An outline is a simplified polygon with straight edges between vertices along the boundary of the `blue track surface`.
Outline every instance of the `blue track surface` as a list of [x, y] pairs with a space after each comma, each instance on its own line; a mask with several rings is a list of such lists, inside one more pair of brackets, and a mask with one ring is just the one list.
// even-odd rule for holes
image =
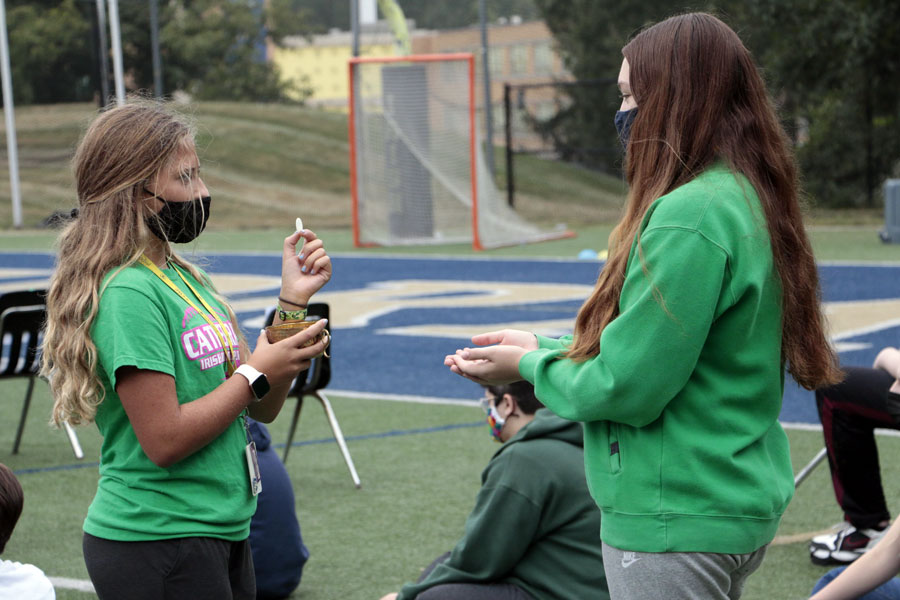
[[[474, 399], [481, 395], [477, 385], [451, 374], [442, 364], [443, 356], [466, 344], [468, 340], [426, 335], [397, 335], [383, 330], [411, 326], [486, 325], [512, 321], [573, 320], [581, 301], [577, 299], [541, 302], [524, 296], [511, 298], [507, 304], [461, 307], [457, 303], [484, 295], [484, 290], [465, 289], [467, 284], [529, 283], [544, 287], [559, 284], [593, 285], [600, 265], [593, 261], [555, 261], [407, 258], [335, 256], [333, 260], [334, 276], [324, 292], [356, 292], [362, 301], [377, 286], [387, 281], [414, 280], [433, 282], [453, 282], [454, 287], [443, 293], [397, 295], [390, 300], [395, 302], [370, 323], [359, 326], [337, 326], [333, 328], [333, 369], [332, 388], [351, 391]], [[829, 301], [900, 299], [900, 266], [868, 266], [828, 265], [820, 267], [824, 300]], [[206, 256], [205, 267], [212, 274], [280, 276], [280, 255], [227, 255]], [[841, 355], [843, 364], [870, 365], [880, 347], [899, 344], [900, 325], [842, 340], [857, 343]], [[818, 423], [812, 395], [787, 379], [782, 418], [786, 422]], [[53, 255], [43, 253], [0, 253], [0, 269], [52, 269]], [[258, 326], [246, 327], [248, 320], [259, 322], [260, 310], [237, 312], [249, 340], [255, 340]], [[263, 297], [274, 298], [278, 287], [229, 294], [233, 301]], [[46, 278], [8, 272], [0, 283], [19, 283], [23, 288]], [[427, 307], [408, 306], [420, 300], [430, 301]]]

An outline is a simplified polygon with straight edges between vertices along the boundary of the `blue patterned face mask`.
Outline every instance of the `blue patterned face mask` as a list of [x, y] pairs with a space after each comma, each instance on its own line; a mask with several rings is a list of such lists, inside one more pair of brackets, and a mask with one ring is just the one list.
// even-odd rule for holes
[[492, 403], [492, 400], [484, 397], [481, 401], [481, 405], [487, 416], [487, 422], [489, 426], [491, 435], [495, 442], [503, 443], [500, 435], [503, 427], [505, 423], [505, 419], [502, 418], [496, 408]]
[[630, 133], [630, 129], [636, 115], [637, 109], [636, 107], [626, 111], [617, 111], [614, 118], [615, 125], [620, 141], [623, 145], [623, 149], [627, 150]]

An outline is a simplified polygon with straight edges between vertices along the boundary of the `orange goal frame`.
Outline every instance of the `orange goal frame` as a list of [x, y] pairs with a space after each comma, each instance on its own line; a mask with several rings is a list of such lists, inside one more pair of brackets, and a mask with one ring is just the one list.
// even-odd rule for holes
[[352, 220], [353, 242], [355, 247], [372, 246], [376, 244], [362, 242], [360, 238], [359, 205], [356, 154], [356, 118], [354, 73], [357, 65], [371, 63], [379, 64], [457, 61], [464, 61], [468, 62], [469, 100], [469, 132], [472, 210], [473, 249], [483, 250], [478, 229], [478, 205], [476, 113], [475, 100], [475, 68], [474, 55], [470, 53], [443, 53], [441, 54], [430, 54], [382, 57], [352, 57], [348, 62], [349, 92], [348, 96], [349, 112], [348, 123]]

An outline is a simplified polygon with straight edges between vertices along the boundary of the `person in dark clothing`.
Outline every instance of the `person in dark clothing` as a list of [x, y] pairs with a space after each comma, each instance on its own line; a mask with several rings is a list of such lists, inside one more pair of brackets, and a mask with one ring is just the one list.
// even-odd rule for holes
[[463, 536], [451, 552], [440, 557], [429, 566], [416, 583], [404, 586], [399, 593], [384, 596], [382, 600], [485, 600], [489, 599], [528, 600], [609, 599], [599, 538], [600, 513], [588, 490], [583, 465], [583, 433], [581, 424], [561, 419], [550, 412], [535, 398], [533, 386], [525, 381], [508, 385], [487, 387], [483, 402], [492, 436], [503, 445], [495, 454], [482, 474], [482, 484], [475, 505], [466, 522]]
[[256, 600], [276, 600], [288, 597], [301, 581], [303, 568], [310, 554], [302, 539], [300, 526], [296, 515], [295, 498], [287, 470], [271, 445], [271, 437], [264, 424], [248, 419], [250, 434], [257, 447], [259, 467], [264, 484], [257, 500], [257, 509], [251, 520], [249, 538], [256, 579]]
[[849, 564], [872, 548], [883, 535], [890, 521], [881, 480], [877, 449], [873, 432], [877, 428], [900, 429], [900, 385], [897, 380], [900, 370], [900, 351], [891, 346], [880, 351], [871, 368], [845, 367], [846, 378], [838, 384], [817, 390], [815, 394], [824, 437], [836, 500], [844, 512], [845, 520], [835, 532], [814, 537], [809, 546], [811, 561], [816, 564]]

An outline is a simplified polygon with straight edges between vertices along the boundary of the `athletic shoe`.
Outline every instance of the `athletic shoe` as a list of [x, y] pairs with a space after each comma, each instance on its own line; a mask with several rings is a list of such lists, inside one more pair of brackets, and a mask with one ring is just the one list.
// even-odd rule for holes
[[884, 535], [887, 529], [858, 529], [849, 523], [845, 522], [840, 530], [835, 533], [824, 534], [812, 538], [809, 548], [811, 561], [815, 564], [820, 565], [847, 564], [851, 563], [873, 547]]

